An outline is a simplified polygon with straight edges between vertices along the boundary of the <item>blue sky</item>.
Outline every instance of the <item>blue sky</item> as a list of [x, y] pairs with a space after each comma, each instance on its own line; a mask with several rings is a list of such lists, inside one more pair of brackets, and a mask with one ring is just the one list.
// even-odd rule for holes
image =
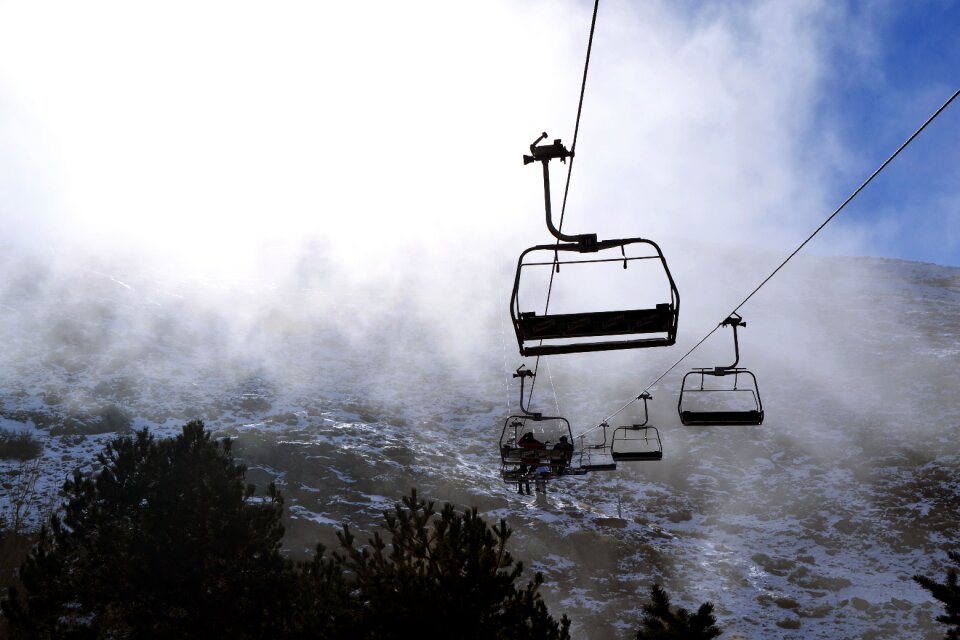
[[[851, 21], [861, 21], [871, 43], [864, 51], [848, 45], [842, 37], [835, 40], [830, 75], [818, 113], [852, 155], [857, 153], [862, 163], [851, 162], [849, 171], [839, 172], [831, 182], [838, 203], [871, 171], [960, 86], [960, 2], [926, 0], [915, 2], [847, 3]], [[960, 266], [960, 189], [957, 178], [960, 173], [960, 105], [955, 102], [925, 132], [858, 197], [836, 222], [842, 227], [858, 226], [868, 234], [870, 248], [877, 255]], [[864, 169], [859, 172], [852, 167], [858, 163]]]

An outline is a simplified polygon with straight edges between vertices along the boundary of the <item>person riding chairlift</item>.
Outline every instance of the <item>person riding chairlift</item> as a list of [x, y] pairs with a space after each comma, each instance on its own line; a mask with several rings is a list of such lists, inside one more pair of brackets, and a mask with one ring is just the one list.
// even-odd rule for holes
[[529, 449], [534, 449], [541, 450], [546, 448], [545, 444], [535, 438], [532, 432], [527, 432], [522, 437], [517, 440], [517, 445], [522, 448]]
[[567, 436], [561, 436], [558, 443], [553, 447], [553, 451], [562, 452], [562, 459], [557, 462], [555, 472], [561, 472], [569, 464], [572, 458], [574, 446], [568, 441]]

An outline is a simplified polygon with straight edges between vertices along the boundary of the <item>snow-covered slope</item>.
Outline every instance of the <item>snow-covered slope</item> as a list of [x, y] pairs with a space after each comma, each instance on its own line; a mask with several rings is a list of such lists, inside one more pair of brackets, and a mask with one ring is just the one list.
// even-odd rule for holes
[[[164, 283], [160, 279], [86, 266], [54, 269], [43, 262], [9, 253], [5, 259], [0, 335], [6, 348], [0, 388], [3, 430], [29, 430], [46, 445], [39, 464], [37, 514], [55, 500], [56, 487], [75, 468], [88, 466], [109, 434], [83, 435], [105, 406], [117, 406], [132, 415], [134, 424], [168, 435], [193, 416], [232, 438], [256, 483], [278, 482], [287, 498], [290, 553], [308, 553], [318, 540], [332, 546], [334, 528], [345, 521], [362, 533], [380, 526], [381, 514], [413, 486], [435, 501], [476, 507], [490, 519], [505, 518], [514, 531], [513, 554], [546, 576], [545, 595], [553, 613], [571, 616], [575, 638], [630, 638], [652, 582], [661, 581], [682, 606], [713, 600], [727, 638], [937, 638], [939, 607], [909, 577], [918, 572], [940, 576], [947, 549], [960, 548], [956, 527], [960, 498], [958, 427], [960, 270], [931, 265], [870, 259], [805, 258], [743, 311], [750, 327], [742, 333], [741, 363], [757, 373], [767, 418], [760, 427], [681, 427], [676, 411], [677, 389], [685, 369], [730, 361], [729, 335], [718, 334], [653, 388], [652, 419], [664, 440], [663, 462], [621, 464], [618, 471], [561, 479], [545, 495], [523, 496], [500, 480], [496, 445], [503, 419], [517, 407], [511, 372], [521, 361], [495, 295], [472, 310], [408, 303], [410, 282], [391, 290], [277, 287], [244, 283]], [[578, 433], [620, 408], [723, 317], [726, 291], [697, 297], [694, 286], [687, 286], [678, 341], [674, 349], [558, 357], [542, 364], [536, 404], [563, 412]], [[7, 502], [26, 470], [13, 461], [0, 461]], [[738, 282], [757, 271], [755, 264], [732, 264], [730, 281]], [[677, 277], [682, 292], [695, 276], [680, 266]], [[637, 408], [631, 405], [610, 422], [631, 422]]]

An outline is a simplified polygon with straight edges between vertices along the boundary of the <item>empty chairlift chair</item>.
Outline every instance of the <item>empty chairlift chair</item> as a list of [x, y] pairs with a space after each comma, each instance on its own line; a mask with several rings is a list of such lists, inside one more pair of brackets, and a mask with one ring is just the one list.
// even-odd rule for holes
[[614, 430], [611, 442], [611, 456], [615, 462], [628, 461], [657, 461], [663, 458], [662, 445], [657, 428], [648, 425], [649, 418], [646, 401], [652, 397], [645, 391], [640, 397], [644, 402], [644, 411], [645, 417], [643, 423], [618, 427]]
[[609, 425], [605, 422], [598, 426], [602, 429], [602, 442], [597, 442], [593, 441], [589, 442], [586, 439], [586, 434], [579, 435], [580, 445], [580, 462], [579, 467], [587, 472], [598, 471], [611, 471], [616, 470], [617, 464], [611, 454], [610, 442], [608, 438]]
[[644, 419], [642, 423], [618, 427], [613, 430], [612, 437], [608, 437], [608, 432], [611, 428], [607, 422], [600, 423], [603, 442], [585, 442], [585, 434], [581, 435], [580, 462], [579, 468], [586, 472], [615, 470], [619, 462], [644, 461], [654, 461], [661, 460], [663, 456], [662, 445], [658, 430], [654, 427], [648, 425], [649, 418], [647, 402], [652, 397], [646, 391], [637, 398], [644, 400]]
[[681, 422], [685, 425], [759, 425], [763, 423], [764, 413], [755, 375], [745, 368], [739, 367], [739, 350], [737, 329], [747, 325], [737, 313], [722, 321], [721, 326], [730, 326], [734, 332], [735, 360], [732, 365], [709, 368], [694, 368], [683, 377], [678, 407]]
[[[530, 146], [531, 155], [524, 156], [524, 163], [541, 162], [543, 169], [544, 191], [547, 228], [559, 242], [531, 247], [523, 252], [519, 258], [511, 299], [511, 316], [521, 355], [531, 356], [667, 346], [675, 344], [679, 311], [679, 293], [660, 247], [653, 241], [642, 238], [598, 240], [596, 234], [566, 235], [554, 226], [552, 219], [548, 162], [556, 157], [563, 161], [573, 155], [556, 139], [553, 144], [537, 146], [545, 134]], [[560, 302], [560, 311], [548, 310], [545, 299], [542, 314], [530, 308], [540, 299], [530, 300], [530, 292], [552, 291], [555, 297], [568, 281], [571, 288], [570, 299]], [[618, 287], [614, 300], [599, 302], [600, 308], [587, 308], [597, 303], [592, 295], [611, 287]], [[545, 276], [536, 280], [536, 286], [525, 286], [535, 273]], [[638, 289], [653, 288], [642, 295]], [[624, 277], [635, 273], [635, 279]]]

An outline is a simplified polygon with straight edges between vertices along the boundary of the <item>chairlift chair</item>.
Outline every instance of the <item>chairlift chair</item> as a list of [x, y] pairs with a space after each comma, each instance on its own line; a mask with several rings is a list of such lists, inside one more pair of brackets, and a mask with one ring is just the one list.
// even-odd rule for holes
[[587, 472], [600, 471], [609, 471], [616, 470], [617, 466], [616, 460], [612, 457], [608, 440], [607, 433], [609, 426], [605, 421], [599, 426], [602, 430], [603, 438], [602, 442], [593, 442], [588, 444], [585, 440], [584, 434], [580, 436], [580, 462], [579, 467]]
[[[514, 375], [521, 380], [521, 414], [511, 415], [505, 420], [499, 442], [499, 449], [501, 457], [501, 475], [504, 481], [510, 483], [533, 479], [535, 473], [541, 481], [565, 475], [579, 475], [584, 472], [571, 466], [574, 450], [573, 437], [569, 422], [563, 417], [545, 416], [540, 413], [531, 412], [524, 406], [523, 399], [524, 380], [528, 377], [534, 377], [534, 373], [521, 366]], [[529, 433], [540, 446], [523, 443], [523, 437]], [[563, 437], [568, 444], [568, 448], [558, 447]]]
[[[709, 368], [694, 368], [683, 377], [678, 405], [678, 411], [683, 425], [759, 425], [763, 423], [764, 413], [755, 375], [746, 368], [738, 367], [739, 360], [738, 327], [745, 327], [746, 323], [735, 313], [722, 322], [720, 326], [729, 326], [733, 329], [735, 360], [732, 365]], [[690, 378], [695, 382], [687, 384]]]
[[[515, 482], [521, 473], [532, 472], [537, 468], [544, 467], [549, 468], [549, 478], [567, 474], [574, 451], [554, 448], [562, 435], [573, 447], [573, 441], [569, 423], [565, 418], [534, 414], [525, 416], [515, 415], [510, 416], [505, 420], [500, 440], [500, 449], [504, 481]], [[538, 442], [543, 443], [543, 448], [528, 448], [523, 446], [519, 440], [527, 433], [532, 433]]]
[[653, 397], [649, 393], [645, 392], [638, 397], [644, 401], [644, 419], [642, 423], [618, 427], [614, 430], [610, 448], [613, 461], [660, 461], [663, 456], [662, 444], [656, 427], [648, 425], [649, 418], [647, 406], [647, 400]]
[[[530, 146], [531, 155], [524, 155], [524, 164], [542, 163], [547, 228], [558, 241], [554, 244], [537, 245], [524, 251], [519, 258], [511, 299], [510, 313], [522, 356], [532, 356], [666, 346], [674, 345], [676, 338], [679, 310], [679, 293], [660, 247], [652, 240], [641, 238], [598, 240], [596, 234], [567, 235], [553, 225], [549, 176], [549, 160], [557, 158], [563, 162], [574, 155], [557, 140], [547, 145], [537, 145], [546, 137], [545, 133]], [[661, 301], [654, 304], [610, 310], [593, 310], [553, 313], [546, 309], [542, 316], [521, 306], [521, 281], [524, 270], [547, 267], [556, 274], [562, 269], [581, 269], [585, 265], [628, 268], [629, 264], [640, 260], [651, 260], [658, 264], [665, 280]], [[560, 255], [571, 256], [560, 260]]]
[[647, 461], [661, 460], [663, 456], [661, 440], [657, 428], [648, 425], [649, 418], [647, 401], [653, 397], [646, 390], [636, 399], [642, 399], [644, 403], [644, 419], [642, 423], [616, 427], [608, 439], [608, 432], [611, 428], [607, 421], [598, 425], [602, 431], [603, 441], [598, 443], [581, 442], [580, 453], [580, 468], [589, 471], [599, 471], [616, 470], [618, 462]]

